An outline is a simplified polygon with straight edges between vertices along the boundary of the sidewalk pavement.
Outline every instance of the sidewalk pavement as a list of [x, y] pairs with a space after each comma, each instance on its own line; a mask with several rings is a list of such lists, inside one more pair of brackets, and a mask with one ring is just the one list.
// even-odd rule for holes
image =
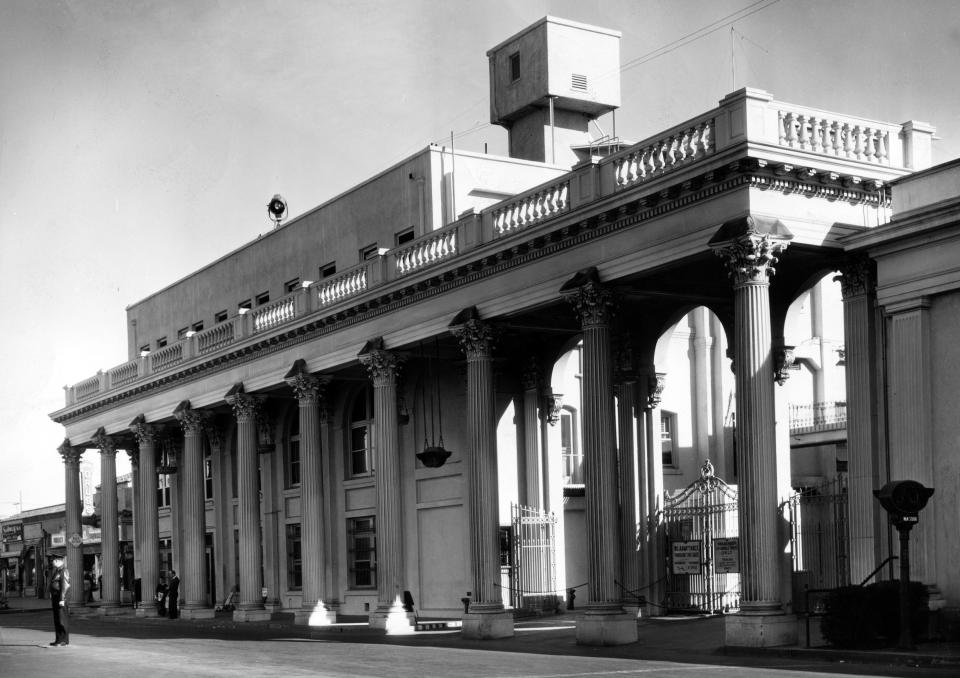
[[[246, 637], [296, 637], [354, 642], [374, 642], [544, 653], [558, 655], [600, 656], [652, 660], [735, 664], [749, 658], [756, 660], [786, 659], [829, 663], [957, 667], [960, 674], [960, 642], [923, 642], [911, 651], [889, 648], [874, 650], [851, 650], [822, 647], [806, 648], [803, 636], [800, 645], [762, 648], [724, 646], [723, 617], [714, 615], [654, 617], [638, 620], [640, 641], [630, 645], [599, 647], [577, 645], [575, 641], [575, 613], [517, 618], [514, 638], [483, 641], [463, 639], [458, 629], [426, 631], [404, 636], [386, 636], [382, 631], [368, 628], [364, 618], [352, 618], [327, 627], [295, 626], [292, 613], [275, 614], [269, 622], [234, 622], [229, 614], [218, 613], [215, 618], [203, 620], [171, 620], [160, 617], [136, 617], [134, 609], [127, 605], [119, 615], [100, 616], [96, 599], [92, 605], [71, 609], [71, 616], [93, 622], [137, 627], [146, 635], [175, 633], [202, 636], [237, 634]], [[50, 609], [50, 600], [12, 597], [8, 599], [8, 609], [0, 610], [0, 615], [46, 611]]]

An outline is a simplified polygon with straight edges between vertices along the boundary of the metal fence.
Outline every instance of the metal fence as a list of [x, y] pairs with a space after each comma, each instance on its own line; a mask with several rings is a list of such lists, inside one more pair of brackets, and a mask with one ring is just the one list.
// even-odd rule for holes
[[849, 537], [847, 481], [844, 475], [839, 475], [836, 479], [815, 487], [804, 488], [787, 500], [791, 526], [791, 546], [794, 576], [799, 585], [814, 589], [827, 589], [850, 585], [849, 558]]
[[554, 610], [559, 603], [556, 581], [555, 534], [557, 520], [553, 513], [547, 513], [531, 507], [511, 504], [511, 516], [513, 557], [511, 583], [511, 602], [515, 608], [533, 610]]

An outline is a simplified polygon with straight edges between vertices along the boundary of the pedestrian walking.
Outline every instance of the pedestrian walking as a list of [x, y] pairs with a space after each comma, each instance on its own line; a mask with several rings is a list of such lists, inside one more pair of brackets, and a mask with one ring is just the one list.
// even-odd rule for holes
[[175, 570], [170, 570], [170, 578], [168, 584], [167, 601], [168, 599], [168, 615], [170, 619], [174, 619], [178, 617], [178, 603], [180, 579]]
[[70, 578], [69, 571], [65, 565], [64, 556], [56, 555], [53, 558], [53, 571], [49, 584], [55, 633], [55, 640], [49, 644], [53, 646], [65, 646], [69, 644], [69, 608], [67, 602], [67, 594], [70, 588]]

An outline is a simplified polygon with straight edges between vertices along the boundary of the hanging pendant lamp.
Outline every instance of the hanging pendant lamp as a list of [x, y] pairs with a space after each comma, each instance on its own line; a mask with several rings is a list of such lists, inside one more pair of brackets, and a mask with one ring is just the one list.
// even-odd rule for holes
[[[424, 448], [415, 455], [424, 466], [432, 468], [441, 467], [452, 453], [444, 448], [442, 433], [442, 401], [440, 397], [439, 382], [435, 367], [428, 358], [425, 364], [425, 369], [421, 391], [421, 411], [423, 419], [424, 433]], [[429, 417], [430, 421], [430, 434], [428, 442], [427, 430], [427, 412], [425, 400], [426, 385], [431, 375], [433, 376], [433, 389], [430, 399]], [[436, 346], [436, 356], [439, 360], [439, 346], [437, 341]], [[434, 425], [434, 411], [436, 411], [436, 432]], [[421, 356], [423, 352], [421, 343]]]

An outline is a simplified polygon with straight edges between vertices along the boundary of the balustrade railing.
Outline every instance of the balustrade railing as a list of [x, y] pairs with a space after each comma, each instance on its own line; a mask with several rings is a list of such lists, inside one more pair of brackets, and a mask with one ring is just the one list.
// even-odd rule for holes
[[[569, 173], [422, 236], [409, 243], [300, 290], [272, 303], [238, 316], [92, 378], [66, 388], [66, 401], [70, 404], [215, 351], [250, 337], [292, 323], [302, 316], [322, 310], [396, 280], [457, 258], [471, 249], [550, 221], [554, 217], [665, 175], [711, 160], [732, 146], [746, 142], [768, 149], [783, 149], [784, 156], [807, 153], [811, 163], [826, 160], [833, 172], [840, 161], [854, 161], [892, 168], [922, 168], [923, 158], [929, 156], [933, 129], [922, 123], [888, 124], [775, 102], [768, 93], [757, 90], [741, 90], [725, 97], [715, 109], [603, 159], [579, 165]], [[845, 406], [841, 403], [821, 403], [791, 409], [791, 428], [837, 426], [845, 423]]]
[[547, 218], [569, 210], [569, 178], [545, 187], [540, 187], [518, 197], [507, 201], [500, 205], [492, 208], [494, 231], [495, 237], [526, 228]]
[[831, 430], [845, 427], [847, 418], [846, 402], [842, 401], [834, 402], [818, 402], [810, 404], [789, 404], [789, 425], [792, 432], [806, 430], [810, 431], [825, 430]]
[[622, 188], [651, 179], [677, 167], [699, 160], [715, 151], [713, 140], [715, 124], [714, 118], [710, 117], [674, 130], [659, 138], [652, 141], [644, 141], [613, 157], [614, 172], [617, 187]]

